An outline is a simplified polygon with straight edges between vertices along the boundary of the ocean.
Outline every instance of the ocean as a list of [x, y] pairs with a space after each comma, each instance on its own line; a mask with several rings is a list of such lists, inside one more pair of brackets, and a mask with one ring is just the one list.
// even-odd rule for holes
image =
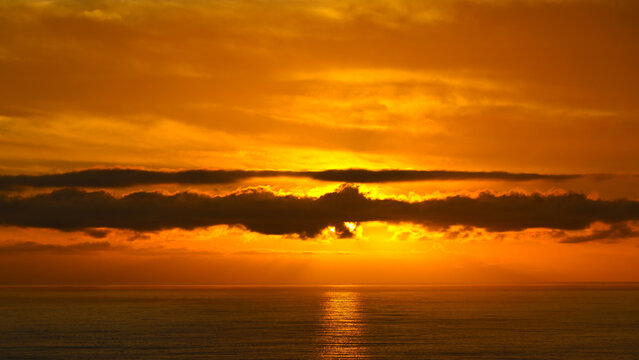
[[325, 286], [292, 287], [282, 286], [138, 287], [0, 287], [0, 359], [368, 359], [629, 359], [639, 359], [639, 286], [618, 284], [502, 286]]

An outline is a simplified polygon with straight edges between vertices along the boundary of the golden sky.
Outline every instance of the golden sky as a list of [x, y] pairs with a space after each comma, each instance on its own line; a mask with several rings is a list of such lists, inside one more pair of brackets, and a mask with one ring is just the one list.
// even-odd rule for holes
[[8, 0], [0, 2], [0, 284], [199, 284], [506, 283], [572, 281], [639, 281], [639, 115], [639, 3], [628, 0], [502, 0], [360, 1], [318, 0], [62, 1]]

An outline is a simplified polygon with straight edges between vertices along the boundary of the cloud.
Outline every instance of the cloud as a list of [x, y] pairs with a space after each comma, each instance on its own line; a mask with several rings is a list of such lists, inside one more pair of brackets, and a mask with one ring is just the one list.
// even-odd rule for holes
[[157, 192], [135, 192], [122, 197], [117, 197], [105, 191], [86, 191], [75, 189], [63, 189], [31, 196], [0, 195], [0, 224], [10, 226], [48, 228], [71, 231], [99, 228], [123, 229], [141, 232], [175, 228], [188, 229], [217, 225], [241, 226], [247, 230], [263, 234], [295, 234], [303, 238], [315, 237], [331, 226], [339, 237], [354, 236], [344, 222], [381, 221], [395, 223], [405, 222], [432, 227], [446, 228], [457, 225], [481, 228], [494, 232], [517, 231], [532, 228], [548, 228], [562, 230], [583, 230], [595, 221], [610, 224], [639, 219], [639, 202], [625, 199], [613, 200], [595, 200], [578, 193], [551, 195], [510, 193], [502, 196], [484, 192], [477, 197], [458, 196], [415, 202], [410, 202], [393, 199], [370, 199], [353, 186], [343, 186], [338, 190], [316, 198], [278, 195], [264, 190], [249, 190], [216, 197], [187, 192], [168, 194]]
[[639, 231], [632, 228], [626, 223], [616, 223], [610, 225], [608, 229], [602, 230], [596, 230], [587, 235], [567, 237], [559, 242], [566, 243], [578, 243], [603, 240], [613, 240], [639, 237]]
[[292, 177], [305, 177], [321, 181], [326, 181], [360, 183], [379, 183], [408, 181], [483, 180], [518, 181], [543, 180], [553, 180], [558, 181], [572, 178], [583, 177], [583, 175], [560, 175], [524, 173], [463, 171], [431, 170], [378, 170], [350, 169], [315, 171], [282, 171], [260, 170], [192, 170], [171, 172], [113, 168], [114, 169], [91, 169], [55, 174], [33, 175], [8, 175], [0, 176], [0, 188], [29, 187], [70, 187], [113, 188], [131, 186], [159, 184], [228, 184], [252, 178], [285, 176]]
[[560, 175], [525, 173], [512, 173], [500, 171], [489, 172], [477, 171], [459, 171], [437, 170], [382, 170], [346, 169], [344, 170], [329, 170], [314, 172], [301, 172], [297, 174], [308, 174], [308, 176], [316, 180], [361, 183], [376, 183], [406, 181], [464, 180], [491, 180], [514, 181], [545, 180], [563, 180], [584, 176], [582, 175]]
[[[0, 2], [0, 117], [0, 150], [4, 167], [9, 162], [35, 162], [34, 169], [53, 168], [60, 159], [97, 164], [195, 166], [243, 164], [256, 168], [272, 168], [289, 156], [303, 168], [338, 151], [353, 152], [354, 165], [382, 163], [419, 168], [429, 165], [484, 168], [509, 168], [525, 164], [531, 169], [580, 172], [592, 169], [614, 172], [637, 172], [637, 103], [639, 50], [636, 45], [638, 1], [355, 1], [351, 0], [307, 1], [134, 1], [103, 0], [39, 2], [16, 0]], [[167, 121], [181, 126], [164, 127]], [[327, 76], [327, 69], [339, 76]]]
[[83, 232], [87, 235], [94, 238], [104, 238], [108, 236], [109, 232], [108, 230], [102, 229], [88, 229]]
[[62, 253], [69, 253], [87, 251], [94, 251], [109, 250], [111, 247], [110, 243], [105, 241], [99, 242], [86, 242], [68, 245], [48, 244], [37, 243], [32, 241], [28, 241], [24, 242], [21, 242], [0, 246], [0, 254], [25, 253], [41, 252]]

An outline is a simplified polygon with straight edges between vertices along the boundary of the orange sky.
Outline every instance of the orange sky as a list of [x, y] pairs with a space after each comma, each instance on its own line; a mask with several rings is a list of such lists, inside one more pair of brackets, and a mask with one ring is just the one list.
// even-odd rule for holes
[[[452, 283], [590, 281], [639, 281], [639, 214], [639, 117], [639, 46], [639, 4], [633, 1], [588, 0], [276, 1], [60, 1], [12, 0], [0, 2], [0, 284], [413, 283]], [[248, 177], [226, 182], [151, 181], [112, 186], [103, 182], [115, 176], [109, 170], [86, 183], [51, 183], [35, 186], [17, 175], [39, 176], [113, 167], [155, 171], [151, 177], [182, 170], [207, 169], [306, 171], [345, 169], [445, 170], [471, 172], [469, 178], [408, 181], [327, 181], [307, 176]], [[495, 178], [483, 179], [472, 171], [541, 174], [540, 179]], [[220, 211], [191, 226], [187, 215], [194, 211]], [[340, 190], [346, 182], [359, 189], [352, 199]], [[157, 203], [128, 202], [126, 196], [142, 201], [158, 190]], [[249, 193], [245, 207], [231, 210], [235, 199]], [[375, 208], [382, 199], [391, 201], [391, 212]], [[322, 205], [321, 196], [336, 197], [335, 204]], [[262, 213], [256, 210], [265, 198], [272, 200]], [[579, 175], [565, 180], [542, 175]], [[525, 199], [510, 208], [515, 193]], [[185, 190], [199, 197], [179, 197]], [[455, 206], [455, 195], [466, 203]]]

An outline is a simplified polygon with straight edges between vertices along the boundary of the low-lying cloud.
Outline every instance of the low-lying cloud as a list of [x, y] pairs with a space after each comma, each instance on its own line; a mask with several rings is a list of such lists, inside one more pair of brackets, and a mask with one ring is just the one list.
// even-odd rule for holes
[[561, 240], [562, 243], [579, 243], [595, 241], [616, 240], [639, 237], [639, 232], [631, 227], [626, 223], [620, 223], [612, 224], [606, 229], [600, 230], [596, 230], [591, 233], [586, 235], [572, 236], [567, 237]]
[[31, 241], [27, 241], [23, 242], [19, 242], [4, 245], [0, 245], [0, 254], [27, 253], [41, 252], [54, 253], [68, 253], [92, 251], [99, 251], [112, 249], [110, 243], [105, 241], [95, 242], [86, 242], [66, 245], [54, 244], [39, 243]]
[[27, 187], [47, 188], [64, 187], [113, 188], [132, 186], [160, 184], [181, 184], [185, 185], [208, 184], [227, 184], [253, 178], [284, 177], [300, 177], [323, 181], [360, 183], [378, 183], [412, 181], [483, 180], [514, 181], [549, 180], [559, 181], [584, 176], [582, 175], [561, 175], [525, 173], [462, 171], [432, 170], [382, 170], [348, 169], [316, 171], [239, 170], [197, 170], [175, 171], [155, 171], [135, 169], [115, 169], [92, 169], [55, 174], [31, 175], [8, 175], [0, 176], [0, 189]]
[[639, 219], [639, 202], [627, 199], [611, 200], [595, 200], [578, 193], [551, 195], [514, 193], [502, 195], [483, 193], [477, 197], [457, 196], [413, 202], [391, 199], [370, 199], [353, 186], [344, 186], [340, 189], [317, 198], [279, 195], [263, 190], [251, 190], [215, 197], [197, 193], [185, 192], [170, 194], [155, 192], [135, 192], [119, 198], [105, 191], [89, 191], [74, 189], [63, 189], [31, 196], [6, 195], [0, 196], [0, 224], [9, 226], [49, 228], [65, 231], [86, 231], [90, 229], [124, 229], [138, 232], [155, 231], [174, 228], [189, 229], [217, 225], [240, 226], [248, 230], [263, 234], [294, 234], [304, 238], [315, 237], [328, 227], [333, 227], [340, 237], [349, 237], [353, 235], [344, 222], [379, 221], [397, 223], [403, 222], [442, 228], [458, 225], [482, 228], [492, 232], [517, 231], [532, 228], [548, 228], [562, 230], [587, 229], [593, 221], [612, 224]]

